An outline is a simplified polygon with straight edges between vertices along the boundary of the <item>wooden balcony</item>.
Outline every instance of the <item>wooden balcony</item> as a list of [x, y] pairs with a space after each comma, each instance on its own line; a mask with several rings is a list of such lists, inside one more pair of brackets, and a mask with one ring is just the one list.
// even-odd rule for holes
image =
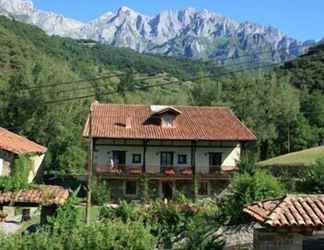
[[144, 170], [143, 166], [131, 166], [121, 165], [115, 166], [103, 165], [99, 165], [101, 166], [96, 166], [95, 170], [97, 174], [108, 175], [140, 175], [144, 174]]
[[193, 171], [192, 167], [189, 166], [185, 167], [162, 167], [161, 165], [160, 169], [160, 173], [170, 177], [175, 176], [179, 176], [179, 175], [183, 176], [187, 176], [189, 177], [193, 175]]
[[[160, 167], [154, 168], [161, 170], [156, 172], [144, 172], [144, 166], [128, 166], [124, 165], [116, 166], [100, 165], [102, 166], [96, 166], [95, 170], [97, 175], [110, 177], [123, 178], [131, 177], [146, 176], [150, 178], [162, 178], [166, 179], [170, 178], [175, 179], [192, 179], [193, 175], [193, 170], [191, 166], [179, 167], [180, 166], [175, 167], [169, 166], [171, 167]], [[231, 177], [234, 171], [223, 171], [218, 167], [210, 167], [208, 173], [200, 173], [198, 168], [196, 174], [200, 178], [223, 179], [227, 179]]]

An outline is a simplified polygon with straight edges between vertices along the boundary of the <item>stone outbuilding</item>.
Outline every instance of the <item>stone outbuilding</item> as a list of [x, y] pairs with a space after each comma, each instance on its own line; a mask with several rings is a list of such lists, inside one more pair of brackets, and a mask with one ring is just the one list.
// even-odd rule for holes
[[47, 148], [32, 141], [23, 136], [19, 135], [0, 127], [0, 177], [8, 176], [12, 175], [15, 159], [22, 155], [26, 156], [31, 162], [31, 168], [29, 172], [28, 179], [28, 183], [31, 183], [37, 175], [44, 159]]
[[243, 211], [253, 217], [260, 225], [260, 227], [254, 229], [253, 245], [255, 250], [311, 250], [323, 249], [324, 235], [323, 231], [324, 227], [324, 195], [288, 195], [282, 198], [262, 201], [263, 202], [256, 202], [248, 206]]
[[24, 209], [29, 208], [41, 208], [41, 222], [42, 224], [47, 222], [47, 217], [55, 214], [57, 208], [63, 205], [67, 200], [69, 196], [69, 191], [60, 186], [38, 185], [27, 189], [14, 192], [0, 192], [0, 211], [3, 211], [4, 207], [19, 207]]

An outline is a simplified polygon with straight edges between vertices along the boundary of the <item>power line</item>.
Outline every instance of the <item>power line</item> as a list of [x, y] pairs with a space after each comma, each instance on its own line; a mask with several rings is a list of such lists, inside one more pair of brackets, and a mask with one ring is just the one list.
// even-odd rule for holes
[[77, 83], [90, 82], [96, 81], [99, 80], [109, 79], [115, 77], [123, 76], [127, 74], [124, 73], [119, 73], [121, 74], [114, 74], [103, 76], [98, 77], [94, 78], [84, 79], [70, 81], [53, 83], [53, 84], [42, 85], [34, 86], [22, 89], [25, 90], [31, 90], [43, 88], [47, 88], [59, 86], [64, 85], [68, 85]]
[[[217, 77], [209, 75], [188, 79], [184, 81], [176, 81], [164, 83], [152, 84], [144, 86], [136, 87], [132, 87], [128, 89], [127, 88], [122, 91], [128, 92], [126, 91], [132, 91], [145, 90], [151, 88], [168, 86], [169, 85], [179, 84], [183, 84], [186, 82], [191, 82], [206, 79], [218, 79], [223, 76], [241, 72], [245, 72], [246, 70], [250, 70], [263, 68], [267, 68], [272, 67], [276, 65], [280, 65], [278, 63], [274, 63], [272, 64], [257, 66], [253, 67], [242, 70], [243, 69], [224, 73], [218, 75]], [[66, 102], [77, 100], [86, 99], [96, 97], [96, 95], [86, 95], [84, 96], [80, 96], [62, 99], [45, 102], [45, 104], [52, 104]], [[113, 92], [100, 93], [101, 96], [105, 96], [115, 94], [120, 92], [118, 91], [111, 91]]]
[[[64, 85], [68, 85], [77, 83], [90, 82], [100, 80], [109, 79], [114, 77], [118, 77], [127, 75], [127, 73], [119, 73], [117, 74], [111, 74], [98, 77], [85, 79], [75, 80], [63, 82], [57, 82], [57, 83], [41, 85], [29, 87], [24, 89], [25, 90], [32, 90], [42, 88], [47, 88]], [[221, 59], [219, 56], [218, 60], [230, 60], [233, 59], [238, 60], [242, 58], [251, 57], [251, 58], [256, 56], [255, 55], [270, 53], [278, 51], [287, 50], [287, 48], [280, 48], [282, 49], [271, 50], [265, 51], [267, 50], [261, 50], [258, 52], [251, 52], [250, 54], [246, 54], [241, 56], [233, 57], [235, 56], [228, 58], [229, 57], [224, 57]], [[212, 67], [216, 69], [218, 68], [222, 68], [236, 66], [243, 65], [247, 63], [248, 62], [238, 62], [240, 63], [235, 63], [224, 65], [212, 65]], [[310, 48], [310, 46], [308, 45], [299, 45], [297, 46], [291, 47], [289, 48], [290, 50], [304, 47], [306, 48]], [[190, 63], [182, 64], [181, 65], [183, 66], [188, 65], [192, 65], [190, 64], [195, 63], [195, 61], [191, 61]], [[207, 61], [207, 63], [211, 63], [209, 62], [215, 63], [212, 61]], [[253, 59], [252, 61], [251, 59], [250, 63], [254, 63]]]
[[[76, 88], [68, 89], [64, 90], [60, 90], [53, 93], [56, 94], [66, 93], [73, 92], [85, 90], [89, 90], [91, 89], [95, 90], [97, 88], [95, 87], [100, 87], [102, 86], [86, 86], [88, 87]], [[135, 83], [143, 81], [152, 80], [156, 80], [161, 79], [161, 76], [156, 76], [152, 77], [140, 78], [132, 80], [132, 83]]]

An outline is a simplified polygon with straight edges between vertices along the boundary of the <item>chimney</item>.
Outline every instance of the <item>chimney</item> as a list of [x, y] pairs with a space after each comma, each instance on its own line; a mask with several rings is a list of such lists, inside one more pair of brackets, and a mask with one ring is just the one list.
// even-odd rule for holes
[[130, 129], [131, 127], [132, 120], [131, 117], [127, 117], [126, 120], [126, 129]]

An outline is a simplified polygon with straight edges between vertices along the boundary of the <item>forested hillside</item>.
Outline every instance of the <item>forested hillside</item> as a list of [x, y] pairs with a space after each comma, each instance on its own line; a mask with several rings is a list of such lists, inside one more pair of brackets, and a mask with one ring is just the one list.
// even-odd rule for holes
[[[46, 160], [46, 168], [68, 173], [79, 172], [84, 169], [86, 153], [86, 145], [82, 139], [81, 133], [90, 103], [96, 98], [103, 102], [202, 105], [226, 105], [232, 107], [235, 112], [258, 136], [258, 142], [255, 148], [255, 157], [265, 158], [290, 151], [302, 149], [318, 144], [323, 136], [324, 119], [323, 46], [313, 50], [308, 54], [278, 69], [270, 70], [266, 68], [248, 72], [233, 70], [234, 67], [221, 68], [210, 62], [196, 61], [140, 54], [127, 49], [118, 49], [105, 45], [97, 44], [91, 41], [80, 41], [48, 36], [38, 28], [0, 17], [0, 126], [25, 135], [36, 141], [48, 146], [49, 150]], [[61, 101], [84, 96], [90, 96], [67, 102]], [[169, 82], [177, 82], [178, 84], [162, 85]], [[151, 84], [160, 84], [152, 89]], [[86, 78], [89, 81], [79, 81]]]

